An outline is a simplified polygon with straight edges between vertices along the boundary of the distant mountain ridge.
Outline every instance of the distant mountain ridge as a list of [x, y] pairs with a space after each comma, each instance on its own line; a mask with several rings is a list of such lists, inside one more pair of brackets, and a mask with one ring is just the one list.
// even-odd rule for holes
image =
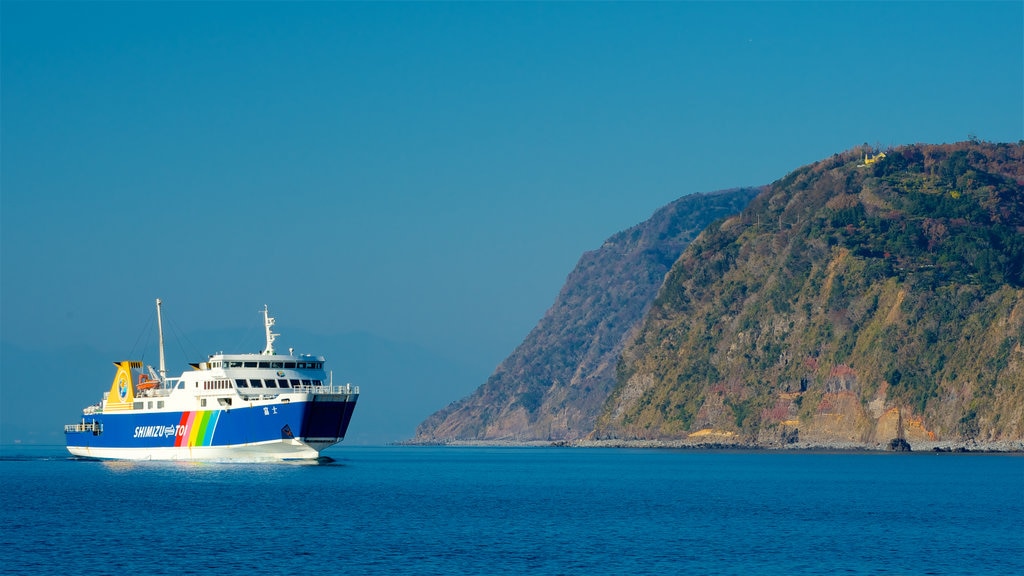
[[[971, 141], [953, 144], [902, 146], [877, 156], [866, 145], [795, 170], [748, 200], [754, 189], [680, 199], [643, 224], [613, 236], [600, 250], [584, 254], [553, 306], [526, 339], [476, 392], [429, 417], [417, 430], [416, 442], [623, 440], [773, 446], [795, 444], [883, 446], [890, 441], [1024, 442], [1024, 146]], [[708, 218], [672, 224], [688, 201], [728, 201], [703, 208]]]
[[739, 212], [761, 189], [745, 188], [714, 193], [686, 195], [657, 211], [649, 220], [610, 237], [599, 249], [583, 254], [551, 308], [515, 351], [500, 364], [492, 376], [471, 395], [435, 413], [417, 428], [416, 442], [442, 442], [454, 440], [574, 440], [588, 435], [615, 381], [615, 364], [630, 330], [637, 324], [654, 298], [668, 270], [691, 241], [712, 221]]

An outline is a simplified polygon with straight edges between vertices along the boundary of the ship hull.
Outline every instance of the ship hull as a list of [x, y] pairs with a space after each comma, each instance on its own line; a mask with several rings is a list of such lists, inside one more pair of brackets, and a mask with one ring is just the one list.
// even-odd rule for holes
[[97, 414], [85, 417], [83, 430], [66, 432], [67, 448], [71, 454], [87, 458], [133, 460], [269, 461], [278, 460], [313, 460], [319, 458], [321, 450], [339, 442], [344, 438], [355, 407], [355, 399], [314, 400], [285, 402], [212, 410], [150, 412], [132, 411]]
[[251, 462], [258, 462], [300, 460], [317, 460], [320, 456], [319, 451], [296, 440], [282, 441], [225, 446], [208, 447], [166, 448], [129, 448], [82, 446], [68, 446], [69, 452], [77, 457], [107, 460], [155, 461]]

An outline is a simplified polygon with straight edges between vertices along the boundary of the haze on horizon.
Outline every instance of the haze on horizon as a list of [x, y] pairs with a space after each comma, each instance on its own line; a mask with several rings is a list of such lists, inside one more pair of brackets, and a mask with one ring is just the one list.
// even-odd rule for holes
[[[109, 362], [133, 349], [157, 296], [182, 335], [223, 350], [260, 323], [257, 312], [268, 303], [286, 335], [305, 342], [374, 350], [360, 368], [363, 395], [350, 431], [370, 443], [402, 440], [422, 418], [477, 387], [542, 317], [581, 254], [682, 195], [771, 182], [800, 166], [864, 143], [879, 146], [978, 139], [1003, 142], [1024, 140], [1024, 6], [1020, 2], [375, 3], [132, 3], [3, 1], [0, 5], [0, 378], [0, 444], [22, 439], [61, 442], [59, 424], [73, 420], [110, 385]], [[316, 349], [341, 374], [338, 358], [358, 363], [358, 352]], [[167, 366], [177, 372], [193, 359], [175, 351]], [[32, 402], [53, 395], [65, 398], [58, 411]], [[428, 391], [414, 375], [430, 372]], [[20, 413], [45, 414], [25, 425]], [[203, 336], [231, 334], [229, 343]]]

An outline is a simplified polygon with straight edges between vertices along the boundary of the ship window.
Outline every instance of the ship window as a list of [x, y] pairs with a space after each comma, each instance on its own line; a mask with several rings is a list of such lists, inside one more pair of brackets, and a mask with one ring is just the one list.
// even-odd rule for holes
[[137, 410], [141, 410], [143, 407], [143, 402], [139, 401], [133, 403], [133, 409]]
[[289, 387], [288, 380], [284, 379], [280, 379], [279, 378], [278, 383], [281, 388], [287, 388]]
[[237, 368], [242, 367], [242, 362], [238, 361], [234, 361], [230, 362], [230, 367], [233, 368]]
[[238, 388], [245, 388], [249, 387], [245, 379], [236, 379], [235, 382]]
[[177, 386], [178, 389], [184, 389], [185, 387], [185, 383], [183, 382], [179, 382]]
[[302, 379], [302, 384], [305, 386], [310, 386], [311, 384], [311, 380]]
[[202, 398], [200, 401], [200, 405], [201, 407], [205, 407], [207, 404], [207, 400], [206, 398]]
[[269, 362], [259, 362], [258, 365], [259, 368], [269, 368]]
[[297, 364], [297, 368], [302, 369], [306, 368], [306, 363], [304, 362], [300, 362], [298, 363]]
[[292, 387], [297, 387], [300, 385], [300, 381], [297, 379], [291, 379], [290, 382]]
[[249, 381], [250, 385], [254, 388], [263, 388], [263, 385], [260, 379], [250, 379]]
[[294, 362], [286, 362], [284, 365], [285, 368], [289, 369], [293, 369], [296, 367], [296, 363]]
[[161, 400], [157, 402], [157, 408], [160, 409], [164, 408], [165, 404], [165, 402]]
[[249, 368], [253, 368], [257, 367], [257, 363], [255, 362], [244, 362], [244, 367]]
[[153, 407], [153, 401], [148, 401], [147, 403], [147, 407], [148, 409], [152, 409]]
[[314, 380], [313, 383], [316, 386], [322, 386], [323, 384], [321, 380]]
[[277, 384], [275, 380], [271, 379], [268, 379], [264, 381], [267, 388], [277, 388]]
[[278, 369], [283, 368], [283, 363], [281, 362], [272, 362], [271, 364], [271, 368], [276, 368]]

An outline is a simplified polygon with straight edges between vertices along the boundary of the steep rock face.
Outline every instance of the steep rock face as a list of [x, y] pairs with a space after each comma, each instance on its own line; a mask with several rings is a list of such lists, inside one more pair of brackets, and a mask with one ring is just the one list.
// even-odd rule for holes
[[589, 434], [615, 380], [615, 366], [625, 339], [644, 315], [668, 271], [687, 245], [712, 221], [737, 213], [761, 190], [752, 188], [686, 196], [657, 211], [648, 221], [610, 237], [600, 249], [583, 254], [551, 308], [520, 345], [473, 394], [432, 415], [418, 427], [415, 442], [433, 442], [485, 440], [574, 440]]
[[858, 148], [793, 172], [759, 195], [741, 214], [710, 226], [675, 263], [637, 334], [624, 349], [614, 388], [596, 424], [595, 438], [736, 440], [764, 445], [801, 441], [888, 444], [891, 439], [1020, 440], [1024, 429], [1024, 146], [968, 142], [950, 145], [904, 146], [876, 159]]

